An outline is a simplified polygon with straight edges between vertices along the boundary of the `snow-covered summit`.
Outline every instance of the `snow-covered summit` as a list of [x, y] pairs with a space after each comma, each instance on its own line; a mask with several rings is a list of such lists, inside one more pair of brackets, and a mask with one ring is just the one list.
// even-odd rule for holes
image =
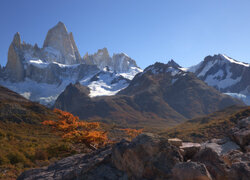
[[174, 75], [185, 73], [185, 72], [182, 67], [175, 62], [175, 61], [172, 60], [170, 61], [166, 64], [157, 62], [154, 64], [149, 66], [145, 69], [141, 75], [142, 75], [149, 72], [150, 73], [155, 74], [170, 73], [172, 77], [173, 76], [176, 76]]
[[[248, 97], [250, 94], [250, 85], [249, 81], [250, 73], [250, 65], [247, 63], [245, 63], [235, 60], [224, 54], [220, 54], [212, 56], [207, 56], [204, 60], [197, 65], [188, 68], [187, 67], [188, 71], [192, 72], [202, 80], [206, 82], [209, 85], [214, 87], [224, 93], [229, 93], [229, 95], [234, 95], [234, 97], [242, 97], [244, 96]], [[235, 93], [239, 95], [237, 96], [235, 94]]]

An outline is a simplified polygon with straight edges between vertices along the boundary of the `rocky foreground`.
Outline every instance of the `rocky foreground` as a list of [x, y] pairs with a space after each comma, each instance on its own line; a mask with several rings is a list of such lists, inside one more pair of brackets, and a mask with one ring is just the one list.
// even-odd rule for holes
[[122, 180], [129, 179], [158, 179], [187, 180], [223, 180], [227, 179], [232, 180], [248, 180], [250, 176], [250, 117], [245, 119], [240, 120], [236, 127], [231, 130], [230, 136], [222, 139], [215, 139], [199, 144], [200, 143], [183, 142], [179, 139], [167, 139], [151, 134], [142, 134], [137, 137], [131, 142], [123, 140], [111, 147], [107, 147], [96, 151], [90, 154], [81, 154], [72, 156], [61, 160], [47, 167], [36, 169], [26, 171], [19, 176], [18, 180], [46, 179], [48, 180], [57, 179], [71, 180], [76, 179], [86, 179], [90, 180], [99, 179], [108, 179], [112, 180], [118, 179]]

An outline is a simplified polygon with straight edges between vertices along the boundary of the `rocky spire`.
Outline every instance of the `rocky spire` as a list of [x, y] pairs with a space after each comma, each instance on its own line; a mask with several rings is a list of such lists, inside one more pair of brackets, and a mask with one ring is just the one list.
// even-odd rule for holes
[[21, 45], [21, 40], [19, 32], [17, 32], [14, 36], [12, 43], [15, 47], [20, 47]]
[[23, 61], [22, 63], [23, 57], [21, 52], [22, 46], [21, 41], [20, 34], [17, 32], [14, 36], [13, 40], [9, 48], [8, 53], [8, 59], [7, 63], [6, 68], [7, 71], [11, 81], [20, 81], [24, 80], [24, 68]]
[[58, 24], [48, 31], [46, 38], [44, 42], [43, 47], [44, 49], [49, 48], [50, 52], [50, 53], [54, 53], [54, 55], [58, 58], [54, 59], [50, 59], [49, 61], [54, 61], [65, 64], [74, 64], [79, 63], [80, 59], [80, 55], [76, 46], [72, 33], [70, 35], [68, 32], [66, 27], [62, 22], [58, 22]]

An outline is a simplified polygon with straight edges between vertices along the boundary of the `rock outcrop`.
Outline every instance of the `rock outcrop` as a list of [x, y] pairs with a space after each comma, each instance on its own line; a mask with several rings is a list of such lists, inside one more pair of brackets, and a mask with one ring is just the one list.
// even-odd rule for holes
[[175, 165], [172, 171], [173, 171], [173, 180], [212, 180], [212, 179], [205, 165], [201, 163], [191, 162], [183, 162]]

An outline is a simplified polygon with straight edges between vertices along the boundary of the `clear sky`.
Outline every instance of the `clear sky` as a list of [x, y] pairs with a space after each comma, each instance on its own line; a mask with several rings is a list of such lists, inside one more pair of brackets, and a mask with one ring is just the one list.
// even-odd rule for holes
[[45, 38], [47, 31], [60, 21], [64, 22], [68, 30], [72, 32], [81, 55], [82, 56], [87, 52], [92, 53], [96, 52], [99, 48], [107, 47], [111, 55], [115, 52], [124, 52], [137, 61], [138, 65], [143, 68], [157, 61], [164, 62], [173, 59], [178, 63], [185, 67], [196, 64], [205, 58], [205, 56], [219, 53], [223, 53], [238, 60], [250, 63], [250, 0], [39, 0], [0, 0], [0, 61], [2, 65], [6, 64], [8, 48], [16, 31], [20, 32], [22, 41], [33, 44], [36, 43], [41, 47]]

